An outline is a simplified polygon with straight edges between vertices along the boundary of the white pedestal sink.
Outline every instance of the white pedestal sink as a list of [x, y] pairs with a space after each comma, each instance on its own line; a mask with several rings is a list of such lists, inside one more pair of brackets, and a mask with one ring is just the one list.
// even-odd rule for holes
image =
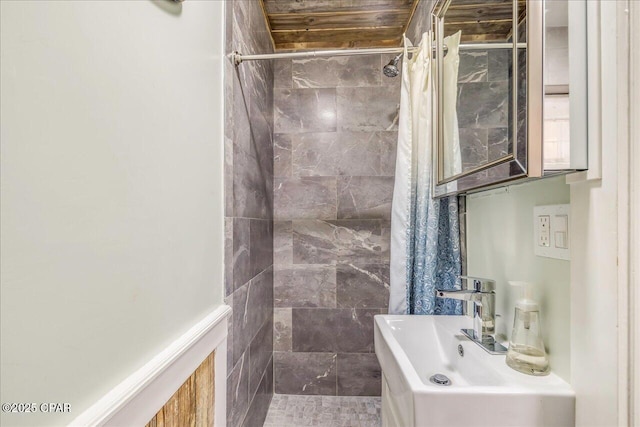
[[[382, 368], [383, 376], [382, 407], [383, 427], [473, 427], [477, 426], [498, 427], [549, 427], [554, 426], [571, 427], [575, 425], [575, 395], [569, 384], [553, 373], [547, 376], [537, 377], [526, 375], [513, 370], [505, 364], [505, 355], [491, 355], [461, 333], [459, 329], [469, 327], [470, 318], [462, 316], [424, 316], [378, 315], [375, 319], [375, 351]], [[438, 385], [431, 382], [429, 378], [436, 374], [445, 375], [450, 381], [451, 385]]]

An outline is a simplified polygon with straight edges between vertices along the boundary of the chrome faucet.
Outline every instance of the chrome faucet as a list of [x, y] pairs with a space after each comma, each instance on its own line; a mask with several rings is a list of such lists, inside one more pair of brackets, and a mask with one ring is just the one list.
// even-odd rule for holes
[[[506, 353], [507, 349], [495, 340], [495, 280], [473, 277], [459, 276], [467, 284], [466, 289], [460, 290], [436, 290], [436, 297], [441, 298], [448, 298], [457, 300], [473, 302], [473, 329], [463, 329], [460, 331], [491, 354], [501, 354]], [[463, 305], [464, 315], [467, 311], [467, 304]]]

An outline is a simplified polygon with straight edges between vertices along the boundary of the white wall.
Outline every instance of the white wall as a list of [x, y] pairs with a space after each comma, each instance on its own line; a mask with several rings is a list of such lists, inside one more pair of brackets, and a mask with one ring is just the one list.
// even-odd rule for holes
[[[626, 278], [620, 274], [628, 266], [623, 244], [628, 240], [628, 232], [624, 224], [627, 213], [625, 187], [628, 182], [629, 157], [625, 129], [627, 117], [628, 75], [627, 62], [629, 55], [625, 41], [628, 6], [625, 1], [615, 2], [603, 1], [589, 5], [600, 10], [596, 22], [602, 31], [594, 33], [602, 48], [590, 70], [601, 76], [590, 95], [590, 107], [600, 107], [599, 116], [589, 118], [599, 124], [599, 134], [590, 130], [590, 143], [601, 141], [600, 158], [590, 162], [589, 180], [571, 184], [571, 211], [583, 213], [574, 217], [570, 230], [574, 237], [573, 244], [576, 251], [572, 254], [571, 273], [571, 309], [572, 385], [576, 392], [576, 425], [581, 426], [604, 426], [627, 425], [627, 383], [629, 376], [626, 366], [627, 347], [626, 294]], [[594, 177], [591, 168], [592, 162], [599, 173]]]
[[1, 272], [2, 402], [70, 402], [72, 413], [53, 415], [2, 415], [2, 425], [65, 425], [222, 302], [223, 241], [222, 150], [222, 64], [224, 1], [188, 2], [180, 5], [165, 1], [0, 1], [1, 29]]
[[508, 281], [528, 281], [537, 284], [536, 295], [541, 307], [543, 337], [550, 359], [551, 369], [566, 380], [570, 381], [570, 300], [570, 262], [533, 255], [533, 207], [539, 205], [562, 204], [569, 203], [569, 186], [564, 183], [564, 177], [557, 177], [470, 195], [467, 199], [467, 229], [468, 275], [490, 278], [497, 281], [496, 313], [502, 315], [497, 321], [497, 333], [510, 336], [513, 323], [515, 301], [520, 297], [519, 291], [508, 285]]

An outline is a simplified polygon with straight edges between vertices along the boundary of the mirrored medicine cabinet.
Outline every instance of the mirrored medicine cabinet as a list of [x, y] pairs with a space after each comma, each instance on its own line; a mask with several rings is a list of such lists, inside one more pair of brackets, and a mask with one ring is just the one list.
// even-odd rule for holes
[[587, 61], [586, 0], [438, 0], [432, 14], [436, 40], [436, 109], [433, 160], [433, 184], [435, 197], [470, 192], [510, 181], [543, 177], [587, 169]]

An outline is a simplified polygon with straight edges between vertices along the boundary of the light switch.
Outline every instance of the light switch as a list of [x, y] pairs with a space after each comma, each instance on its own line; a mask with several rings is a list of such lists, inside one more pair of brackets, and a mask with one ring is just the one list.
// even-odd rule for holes
[[534, 253], [539, 256], [567, 260], [569, 260], [570, 252], [569, 222], [570, 218], [569, 205], [551, 205], [547, 206], [534, 206]]
[[554, 215], [554, 227], [555, 246], [556, 248], [567, 249], [568, 247], [568, 215]]

